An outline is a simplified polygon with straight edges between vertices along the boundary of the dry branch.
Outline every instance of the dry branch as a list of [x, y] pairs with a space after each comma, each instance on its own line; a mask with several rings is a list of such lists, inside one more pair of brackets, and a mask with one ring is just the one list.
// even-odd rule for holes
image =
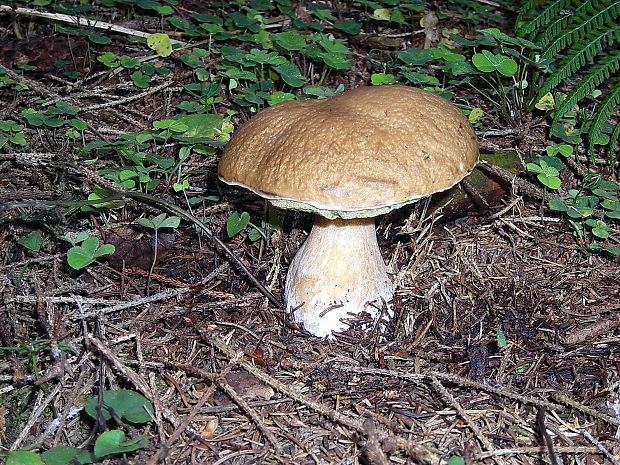
[[[0, 5], [0, 14], [2, 12], [28, 16], [39, 17], [55, 21], [67, 23], [78, 26], [116, 32], [119, 33], [143, 38], [147, 38], [153, 33], [132, 29], [101, 21], [58, 13], [53, 13], [26, 8], [14, 8], [10, 6]], [[170, 39], [170, 43], [185, 45], [185, 43], [174, 39]]]

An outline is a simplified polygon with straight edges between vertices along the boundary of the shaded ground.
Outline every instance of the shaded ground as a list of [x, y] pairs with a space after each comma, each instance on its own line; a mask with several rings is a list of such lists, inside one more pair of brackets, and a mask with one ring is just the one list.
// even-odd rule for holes
[[[328, 343], [281, 326], [283, 315], [252, 289], [241, 290], [238, 274], [210, 250], [200, 250], [197, 244], [173, 250], [160, 270], [194, 267], [193, 273], [202, 277], [201, 285], [190, 288], [152, 283], [151, 299], [145, 299], [146, 278], [119, 274], [101, 265], [84, 274], [68, 277], [58, 256], [31, 264], [18, 279], [25, 262], [3, 266], [4, 334], [10, 340], [31, 340], [43, 337], [78, 348], [79, 353], [39, 359], [47, 390], [32, 388], [33, 379], [27, 357], [7, 357], [3, 366], [5, 419], [15, 421], [13, 414], [25, 400], [55, 406], [35, 415], [22, 405], [24, 417], [18, 425], [5, 425], [9, 440], [26, 430], [23, 442], [80, 441], [75, 420], [65, 418], [70, 408], [95, 391], [102, 376], [106, 387], [135, 386], [161, 410], [151, 432], [154, 448], [137, 461], [142, 463], [178, 428], [185, 432], [170, 442], [169, 458], [184, 463], [213, 463], [227, 456], [228, 463], [250, 463], [253, 459], [268, 463], [354, 463], [363, 452], [379, 455], [374, 464], [411, 460], [403, 448], [431, 443], [441, 456], [456, 453], [477, 463], [538, 463], [545, 456], [536, 419], [544, 421], [557, 450], [569, 464], [587, 456], [589, 463], [608, 463], [584, 435], [589, 433], [613, 452], [619, 422], [612, 409], [618, 405], [618, 334], [604, 328], [591, 336], [582, 332], [616, 318], [620, 300], [620, 273], [616, 265], [580, 255], [556, 233], [554, 223], [543, 226], [527, 207], [517, 206], [493, 221], [468, 220], [405, 237], [385, 250], [396, 277], [399, 314], [384, 340], [374, 335], [348, 334]], [[283, 239], [256, 260], [258, 249], [235, 250], [265, 272], [285, 266], [293, 246]], [[208, 389], [213, 381], [248, 395], [248, 403], [236, 404], [222, 392]], [[256, 370], [251, 376], [230, 360], [240, 356], [239, 362]], [[232, 293], [231, 297], [209, 296], [210, 288]], [[507, 345], [498, 349], [498, 330], [506, 336]], [[60, 429], [48, 430], [52, 418], [60, 419]], [[272, 432], [272, 444], [258, 428]], [[279, 295], [282, 271], [273, 290]]]
[[[155, 419], [145, 427], [128, 427], [129, 434], [145, 433], [150, 439], [150, 448], [107, 463], [335, 463], [438, 463], [456, 454], [472, 464], [606, 464], [620, 461], [620, 318], [620, 262], [582, 254], [556, 217], [545, 217], [539, 201], [508, 194], [484, 216], [467, 216], [445, 223], [438, 215], [421, 215], [421, 206], [380, 219], [379, 241], [397, 287], [396, 314], [384, 336], [351, 331], [327, 342], [305, 335], [247, 281], [210, 240], [187, 225], [160, 240], [163, 254], [149, 281], [148, 272], [153, 241], [148, 231], [131, 225], [140, 214], [157, 215], [161, 210], [134, 202], [105, 219], [99, 215], [66, 215], [66, 210], [17, 207], [2, 212], [0, 286], [0, 344], [5, 347], [46, 338], [45, 348], [72, 347], [75, 351], [0, 352], [0, 446], [8, 448], [34, 446], [43, 450], [58, 444], [84, 445], [94, 426], [76, 410], [101, 389], [136, 389], [155, 404]], [[97, 160], [93, 166], [69, 167], [61, 132], [39, 130], [40, 152], [0, 154], [1, 202], [87, 196], [98, 179], [97, 169], [116, 160]], [[125, 82], [93, 82], [83, 94], [48, 77], [28, 82], [32, 91], [2, 96], [7, 116], [20, 104], [43, 96], [62, 97], [82, 107], [101, 103], [103, 94], [107, 104], [82, 116], [103, 135], [149, 127], [148, 121], [161, 117], [180, 77], [162, 78], [169, 91], [136, 93], [131, 103], [118, 100], [127, 94]], [[16, 237], [33, 224], [58, 232], [88, 230], [116, 243], [118, 249], [141, 251], [132, 258], [135, 268], [123, 269], [102, 261], [79, 273], [68, 268], [64, 252], [51, 242], [35, 255], [16, 245]], [[286, 268], [310, 226], [307, 216], [282, 213], [283, 231], [269, 231], [268, 241], [249, 242], [243, 232], [228, 245], [277, 296], [281, 295]], [[254, 197], [219, 184], [215, 176], [216, 158], [193, 161], [195, 195], [220, 195], [220, 203], [202, 212], [219, 238], [231, 211], [246, 210], [260, 223], [264, 205]], [[482, 148], [488, 151], [520, 144], [544, 145], [544, 141], [480, 135]]]

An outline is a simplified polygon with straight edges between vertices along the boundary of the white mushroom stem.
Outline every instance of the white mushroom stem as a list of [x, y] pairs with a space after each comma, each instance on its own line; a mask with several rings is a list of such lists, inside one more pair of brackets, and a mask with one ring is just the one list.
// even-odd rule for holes
[[390, 302], [393, 296], [393, 289], [378, 246], [373, 218], [345, 219], [329, 220], [317, 215], [312, 230], [290, 265], [285, 286], [285, 295], [287, 311], [293, 313], [295, 320], [303, 325], [305, 329], [314, 335], [321, 337], [330, 336], [333, 331], [342, 331], [348, 327], [339, 320], [345, 318], [351, 318], [363, 311], [370, 313], [373, 317], [377, 315], [384, 304]]

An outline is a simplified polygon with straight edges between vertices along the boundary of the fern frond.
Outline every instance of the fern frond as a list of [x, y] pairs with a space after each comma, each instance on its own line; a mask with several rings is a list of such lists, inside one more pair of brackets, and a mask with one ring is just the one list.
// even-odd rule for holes
[[[576, 26], [558, 36], [546, 49], [542, 56], [544, 58], [549, 58], [554, 56], [559, 52], [571, 44], [582, 38], [592, 31], [603, 27], [618, 28], [614, 21], [620, 14], [620, 0], [618, 0], [604, 8], [591, 12], [590, 15], [579, 15]], [[538, 44], [540, 47], [545, 45]]]
[[[536, 31], [544, 25], [548, 23], [557, 16], [560, 11], [571, 6], [571, 0], [555, 0], [538, 15], [521, 28], [518, 32], [519, 37], [524, 37]], [[534, 2], [528, 2], [530, 8]], [[521, 11], [525, 11], [525, 4], [521, 9]]]
[[592, 162], [594, 160], [594, 149], [595, 141], [598, 140], [602, 133], [603, 128], [608, 118], [618, 105], [620, 105], [620, 85], [616, 85], [609, 95], [602, 101], [595, 113], [590, 126], [588, 140], [589, 138], [589, 151]]
[[617, 160], [615, 149], [616, 144], [620, 136], [620, 123], [618, 123], [613, 130], [610, 139], [608, 147], [609, 147], [609, 158], [610, 166], [613, 167]]
[[592, 9], [601, 8], [600, 3], [605, 3], [605, 0], [587, 0], [576, 7], [572, 13], [567, 15], [560, 15], [551, 22], [545, 25], [542, 34], [537, 36], [535, 42], [540, 46], [544, 48], [567, 30], [570, 25], [575, 23], [575, 19], [584, 16], [584, 12], [590, 11]]
[[613, 50], [596, 65], [587, 74], [568, 95], [557, 110], [554, 118], [554, 122], [558, 120], [568, 112], [579, 100], [588, 95], [601, 83], [608, 78], [620, 68], [620, 50]]
[[615, 42], [620, 41], [620, 28], [610, 29], [598, 29], [593, 31], [583, 40], [577, 41], [566, 53], [559, 66], [544, 82], [538, 92], [538, 98], [546, 94], [557, 86], [561, 82], [572, 75], [587, 64], [586, 63], [592, 61], [597, 54], [601, 52], [604, 48], [609, 47]]

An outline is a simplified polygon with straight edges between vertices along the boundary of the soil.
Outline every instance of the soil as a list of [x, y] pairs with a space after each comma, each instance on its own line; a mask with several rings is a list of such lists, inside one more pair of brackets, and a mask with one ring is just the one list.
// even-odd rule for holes
[[[78, 163], [61, 129], [28, 129], [36, 144], [25, 153], [10, 150], [0, 154], [0, 370], [0, 445], [4, 450], [28, 447], [40, 452], [56, 445], [92, 445], [95, 424], [79, 410], [101, 390], [134, 389], [155, 406], [153, 420], [145, 425], [124, 424], [128, 436], [147, 435], [149, 448], [100, 463], [173, 464], [358, 464], [442, 463], [457, 455], [468, 464], [620, 464], [620, 259], [585, 253], [561, 218], [549, 213], [536, 192], [491, 175], [498, 184], [483, 212], [475, 199], [444, 216], [441, 209], [426, 209], [422, 203], [380, 218], [377, 231], [382, 252], [396, 287], [393, 318], [384, 327], [362, 332], [363, 321], [353, 319], [349, 330], [328, 341], [310, 336], [264, 296], [212, 240], [186, 223], [157, 238], [135, 223], [138, 216], [154, 217], [163, 211], [154, 204], [131, 200], [112, 212], [84, 214], [42, 202], [86, 198], [100, 179], [96, 171], [119, 162], [113, 157]], [[183, 74], [160, 80], [171, 85], [153, 93], [129, 87], [125, 80], [103, 74], [76, 88], [45, 67], [45, 72], [15, 76], [31, 90], [19, 92], [0, 91], [2, 118], [20, 121], [19, 110], [42, 98], [61, 99], [86, 109], [79, 116], [89, 123], [87, 139], [113, 139], [119, 134], [149, 128], [152, 120], [163, 119], [178, 100]], [[312, 224], [308, 215], [275, 210], [282, 228], [267, 230], [267, 240], [249, 241], [246, 230], [225, 244], [277, 298], [281, 298], [287, 267]], [[210, 158], [191, 159], [185, 169], [192, 174], [193, 196], [219, 196], [219, 202], [194, 214], [209, 218], [208, 226], [216, 237], [226, 238], [225, 225], [232, 211], [247, 211], [257, 225], [271, 208], [254, 195], [219, 183], [215, 172], [219, 153]], [[537, 123], [523, 136], [523, 128], [478, 129], [482, 153], [508, 149], [521, 158], [547, 144], [544, 123]], [[76, 272], [66, 264], [66, 245], [52, 237], [83, 230], [117, 246], [117, 255]], [[48, 239], [37, 254], [17, 245], [17, 239], [36, 227], [44, 230]], [[360, 57], [356, 68], [340, 79], [346, 88], [368, 82], [370, 65]], [[187, 209], [184, 198], [163, 185], [155, 194]], [[4, 38], [11, 38], [9, 15], [0, 18]], [[359, 57], [369, 54], [368, 44], [354, 43]], [[514, 173], [526, 184], [528, 178], [515, 166]], [[24, 44], [20, 51], [37, 50], [32, 44]], [[64, 50], [56, 40], [51, 51]], [[123, 103], [129, 91], [136, 98]], [[40, 33], [50, 30], [40, 22]], [[239, 115], [237, 125], [250, 115]]]

